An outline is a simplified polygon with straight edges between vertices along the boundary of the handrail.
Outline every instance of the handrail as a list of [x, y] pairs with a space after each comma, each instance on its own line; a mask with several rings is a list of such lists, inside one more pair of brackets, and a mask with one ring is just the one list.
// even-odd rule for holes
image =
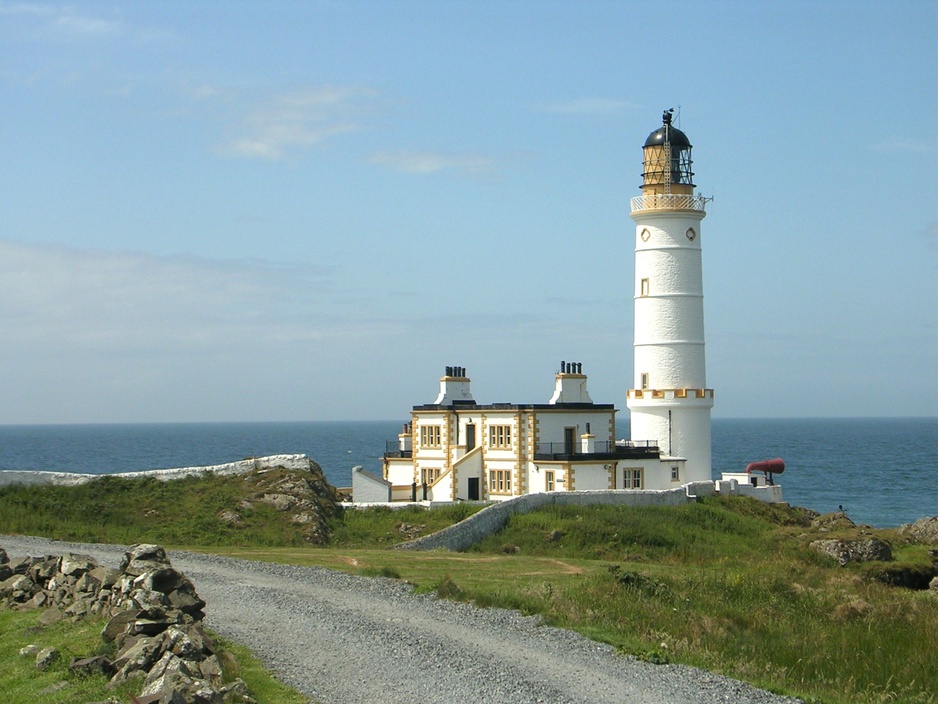
[[683, 194], [648, 194], [631, 198], [630, 205], [632, 213], [645, 210], [680, 210], [705, 211], [705, 204], [713, 198], [699, 195]]

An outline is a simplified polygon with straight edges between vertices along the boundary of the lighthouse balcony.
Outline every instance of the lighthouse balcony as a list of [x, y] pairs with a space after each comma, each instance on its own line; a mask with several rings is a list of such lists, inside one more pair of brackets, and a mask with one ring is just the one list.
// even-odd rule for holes
[[714, 401], [714, 389], [630, 389], [627, 393], [627, 404], [630, 409], [664, 407], [701, 408], [712, 408]]
[[705, 212], [706, 201], [713, 199], [699, 195], [670, 193], [664, 194], [647, 194], [631, 198], [631, 213], [646, 211], [682, 211]]
[[682, 399], [691, 398], [702, 399], [713, 398], [713, 389], [695, 389], [681, 388], [679, 389], [629, 389], [627, 392], [627, 398], [632, 399]]

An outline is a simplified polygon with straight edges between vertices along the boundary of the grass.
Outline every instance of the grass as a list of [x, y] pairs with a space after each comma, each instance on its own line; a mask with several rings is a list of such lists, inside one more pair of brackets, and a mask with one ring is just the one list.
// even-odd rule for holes
[[[106, 653], [100, 634], [104, 620], [88, 620], [77, 624], [61, 621], [44, 629], [39, 626], [40, 611], [16, 611], [0, 610], [0, 691], [6, 704], [82, 704], [114, 697], [129, 701], [131, 695], [138, 693], [140, 682], [127, 683], [113, 690], [106, 691], [107, 677], [103, 675], [80, 677], [69, 675], [67, 666], [71, 658]], [[20, 649], [31, 644], [56, 647], [63, 656], [44, 673], [36, 669], [34, 656], [20, 657]], [[68, 684], [62, 689], [56, 688], [62, 681]]]
[[[109, 646], [99, 636], [106, 621], [102, 619], [87, 619], [76, 623], [64, 620], [47, 627], [39, 626], [39, 610], [18, 611], [0, 610], [0, 690], [4, 704], [84, 704], [88, 702], [110, 700], [131, 701], [132, 696], [139, 694], [141, 680], [132, 680], [112, 689], [107, 688], [108, 678], [104, 675], [77, 676], [68, 672], [70, 658], [101, 654], [113, 656]], [[274, 679], [260, 664], [246, 648], [215, 637], [225, 668], [225, 680], [243, 679], [252, 695], [261, 704], [307, 704], [309, 700]], [[31, 644], [56, 647], [63, 656], [43, 673], [36, 669], [34, 656], [19, 656], [20, 649]]]
[[[927, 573], [935, 567], [930, 548], [913, 544], [893, 531], [872, 531], [891, 542], [896, 561], [844, 567], [808, 547], [813, 539], [861, 536], [861, 530], [832, 515], [823, 534], [813, 527], [807, 512], [745, 499], [713, 499], [678, 507], [553, 507], [513, 517], [505, 529], [465, 553], [395, 551], [388, 547], [459, 521], [479, 507], [459, 504], [431, 510], [421, 509], [347, 511], [333, 522], [331, 542], [327, 547], [311, 547], [285, 533], [291, 526], [271, 525], [278, 517], [261, 516], [257, 528], [240, 532], [238, 542], [216, 525], [206, 536], [191, 530], [192, 514], [220, 512], [223, 500], [198, 479], [170, 486], [175, 502], [188, 507], [176, 517], [149, 495], [140, 500], [131, 493], [153, 487], [120, 488], [132, 505], [154, 507], [169, 524], [159, 529], [173, 540], [159, 539], [152, 523], [134, 518], [134, 513], [110, 516], [68, 509], [66, 519], [31, 514], [50, 511], [51, 496], [27, 503], [23, 495], [12, 497], [32, 513], [10, 519], [11, 494], [0, 490], [0, 531], [133, 543], [145, 540], [240, 557], [330, 567], [362, 575], [404, 579], [418, 590], [488, 606], [515, 608], [655, 662], [681, 662], [746, 680], [761, 687], [825, 704], [938, 703], [938, 671], [934, 635], [938, 630], [938, 598], [932, 593], [887, 586], [881, 580], [897, 573]], [[92, 502], [94, 497], [63, 494], [56, 499], [62, 504]], [[81, 516], [87, 516], [96, 539], [80, 535]], [[121, 531], [119, 541], [110, 536], [110, 530]]]
[[[278, 512], [273, 506], [257, 501], [251, 502], [250, 508], [242, 508], [238, 503], [254, 494], [255, 485], [244, 476], [216, 476], [207, 473], [166, 482], [151, 477], [125, 478], [106, 476], [78, 486], [35, 486], [13, 485], [0, 487], [0, 532], [52, 536], [62, 540], [124, 544], [148, 542], [172, 546], [192, 545], [217, 546], [250, 544], [260, 546], [302, 545], [307, 542], [303, 534], [291, 520], [291, 512]], [[223, 512], [237, 507], [241, 522], [227, 523], [222, 517]], [[286, 470], [274, 470], [263, 475], [269, 479], [275, 471], [284, 474]]]

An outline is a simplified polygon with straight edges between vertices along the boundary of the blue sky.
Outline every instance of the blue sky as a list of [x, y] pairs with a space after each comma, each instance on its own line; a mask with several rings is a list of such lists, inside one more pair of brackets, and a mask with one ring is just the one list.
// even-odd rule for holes
[[641, 145], [670, 106], [694, 145], [696, 184], [712, 201], [703, 229], [708, 385], [715, 389], [715, 417], [938, 415], [938, 176], [938, 4], [931, 2], [71, 2], [1, 2], [0, 17], [0, 423], [366, 419], [406, 419], [411, 405], [433, 401], [445, 365], [466, 366], [479, 402], [547, 402], [560, 360], [582, 361], [594, 400], [624, 406], [632, 368], [633, 227], [627, 202], [639, 193]]

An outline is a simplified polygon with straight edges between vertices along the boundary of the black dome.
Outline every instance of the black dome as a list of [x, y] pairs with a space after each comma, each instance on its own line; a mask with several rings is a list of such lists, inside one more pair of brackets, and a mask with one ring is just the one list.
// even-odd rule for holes
[[670, 143], [672, 147], [684, 148], [688, 148], [692, 146], [687, 137], [682, 131], [672, 126], [663, 126], [650, 134], [646, 140], [644, 147], [660, 145], [666, 143]]
[[651, 133], [646, 140], [644, 147], [656, 146], [668, 143], [673, 147], [682, 148], [689, 148], [692, 146], [684, 133], [671, 125], [672, 110], [664, 111], [663, 118], [663, 126]]

